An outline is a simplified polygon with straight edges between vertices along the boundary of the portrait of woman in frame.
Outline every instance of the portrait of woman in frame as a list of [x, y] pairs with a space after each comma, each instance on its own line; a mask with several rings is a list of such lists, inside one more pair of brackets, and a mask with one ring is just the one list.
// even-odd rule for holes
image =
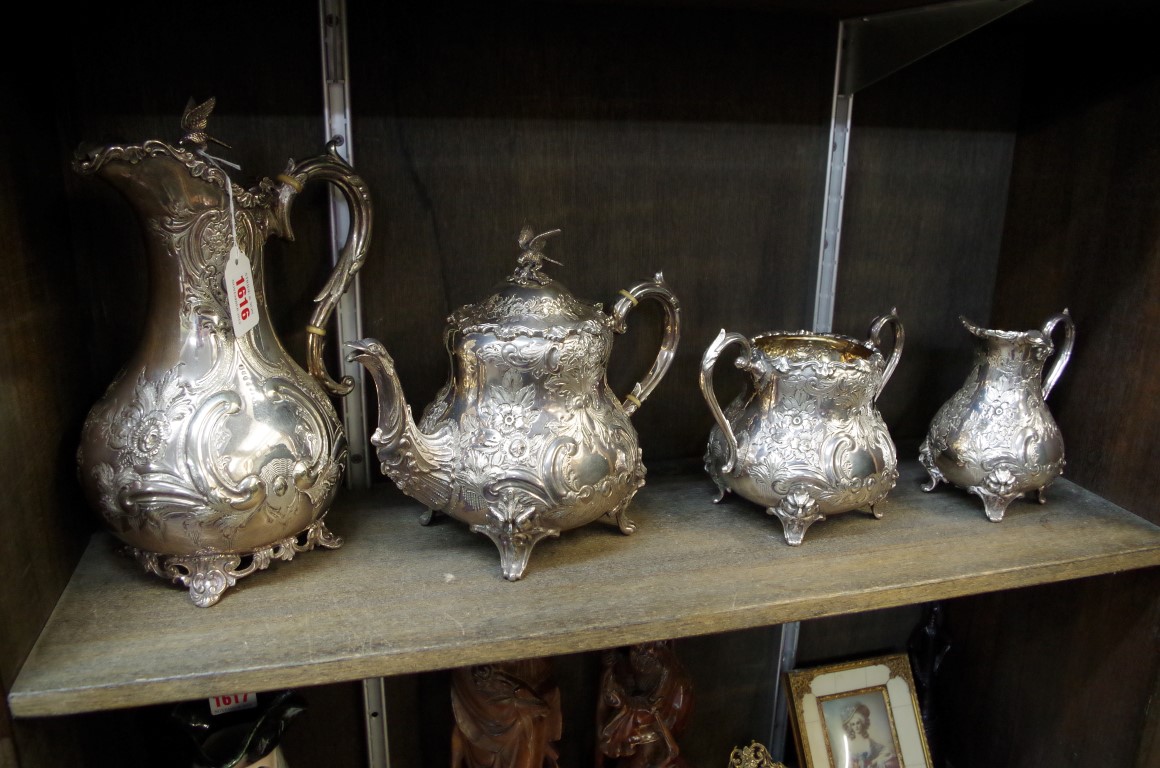
[[832, 764], [838, 768], [900, 768], [898, 740], [890, 716], [889, 704], [885, 687], [820, 699]]
[[791, 723], [802, 768], [930, 768], [931, 762], [920, 713], [914, 691], [914, 681], [906, 654], [893, 654], [786, 672], [785, 688], [790, 701]]

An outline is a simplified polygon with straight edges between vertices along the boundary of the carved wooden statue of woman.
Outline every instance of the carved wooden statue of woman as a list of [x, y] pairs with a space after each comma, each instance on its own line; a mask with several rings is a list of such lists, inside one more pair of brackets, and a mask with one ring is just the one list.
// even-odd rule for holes
[[455, 722], [452, 734], [451, 768], [557, 768], [558, 754], [553, 744], [562, 736], [562, 719], [559, 691], [553, 678], [550, 661], [544, 657], [519, 661], [461, 667], [453, 671], [451, 695]]
[[606, 758], [611, 758], [614, 768], [686, 768], [689, 764], [680, 757], [677, 739], [686, 729], [693, 710], [693, 691], [691, 678], [677, 658], [671, 641], [660, 641], [607, 651], [603, 657], [603, 674], [597, 712], [597, 768], [603, 768]]

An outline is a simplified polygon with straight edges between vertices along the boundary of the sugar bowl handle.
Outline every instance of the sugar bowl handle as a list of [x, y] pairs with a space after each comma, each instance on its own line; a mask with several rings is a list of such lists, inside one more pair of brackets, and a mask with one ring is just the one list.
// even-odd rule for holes
[[735, 361], [736, 367], [749, 371], [749, 361], [752, 355], [752, 346], [750, 340], [741, 334], [722, 329], [703, 355], [699, 380], [702, 394], [723, 434], [726, 442], [726, 456], [720, 471], [725, 472], [732, 471], [738, 452], [738, 444], [733, 429], [726, 418], [714, 391], [713, 382], [713, 374], [715, 366], [722, 352], [732, 343], [738, 343], [742, 348], [742, 352]]
[[892, 350], [885, 367], [878, 387], [873, 399], [876, 401], [896, 368], [904, 346], [905, 337], [903, 324], [897, 314], [897, 308], [892, 308], [889, 314], [875, 318], [871, 325], [869, 332], [869, 341], [876, 348], [881, 350], [880, 334], [883, 327], [888, 324], [892, 326], [894, 337]]
[[644, 281], [620, 292], [621, 297], [614, 306], [612, 312], [612, 327], [618, 333], [623, 333], [626, 328], [625, 319], [628, 313], [639, 304], [641, 299], [652, 299], [658, 301], [665, 310], [663, 336], [657, 357], [643, 379], [634, 386], [630, 394], [626, 396], [623, 405], [625, 412], [631, 416], [655, 388], [671, 366], [679, 340], [680, 328], [680, 309], [678, 300], [664, 281], [662, 273], [658, 272], [652, 281]]

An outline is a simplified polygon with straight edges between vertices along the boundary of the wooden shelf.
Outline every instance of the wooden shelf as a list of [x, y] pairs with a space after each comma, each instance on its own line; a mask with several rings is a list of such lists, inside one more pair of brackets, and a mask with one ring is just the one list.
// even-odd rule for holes
[[447, 517], [426, 528], [417, 521], [422, 508], [390, 486], [344, 494], [328, 519], [333, 530], [347, 540], [342, 549], [311, 551], [240, 580], [214, 608], [197, 609], [182, 589], [143, 572], [134, 560], [119, 556], [110, 535], [96, 534], [9, 693], [10, 712], [17, 717], [60, 715], [193, 699], [218, 693], [269, 690], [433, 670], [506, 659], [578, 652], [658, 639], [683, 637], [875, 609], [1160, 565], [1160, 528], [1064, 479], [1052, 486], [1047, 505], [1015, 502], [1001, 524], [988, 522], [978, 499], [944, 485], [929, 495], [920, 489], [926, 473], [913, 463], [904, 464], [898, 486], [881, 506], [883, 520], [853, 512], [813, 525], [800, 548], [785, 545], [779, 523], [760, 508], [732, 496], [714, 505], [715, 490], [705, 474], [652, 472], [631, 507], [639, 531], [628, 537], [600, 521], [538, 544], [523, 581], [505, 582], [493, 543]]

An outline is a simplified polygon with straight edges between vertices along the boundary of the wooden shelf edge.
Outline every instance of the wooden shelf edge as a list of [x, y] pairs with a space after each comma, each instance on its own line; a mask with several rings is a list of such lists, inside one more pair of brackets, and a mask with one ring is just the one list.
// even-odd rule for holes
[[732, 497], [715, 506], [709, 481], [698, 475], [654, 476], [633, 503], [639, 531], [629, 538], [597, 523], [564, 533], [549, 546], [539, 545], [523, 581], [506, 583], [498, 574], [498, 556], [490, 542], [452, 520], [424, 528], [415, 521], [421, 509], [388, 489], [349, 495], [331, 512], [333, 525], [348, 541], [339, 551], [306, 553], [245, 579], [214, 608], [198, 609], [176, 588], [135, 571], [135, 564], [112, 555], [109, 536], [96, 536], [7, 696], [14, 717], [41, 717], [174, 702], [228, 692], [271, 690], [421, 672], [522, 657], [582, 652], [650, 640], [697, 636], [1108, 574], [1160, 565], [1160, 528], [1067, 481], [1059, 481], [1047, 505], [1013, 505], [1002, 524], [986, 522], [976, 499], [951, 489], [924, 494], [918, 465], [906, 464], [897, 488], [882, 506], [883, 520], [853, 512], [814, 525], [799, 548], [785, 545], [776, 522], [754, 506]]

